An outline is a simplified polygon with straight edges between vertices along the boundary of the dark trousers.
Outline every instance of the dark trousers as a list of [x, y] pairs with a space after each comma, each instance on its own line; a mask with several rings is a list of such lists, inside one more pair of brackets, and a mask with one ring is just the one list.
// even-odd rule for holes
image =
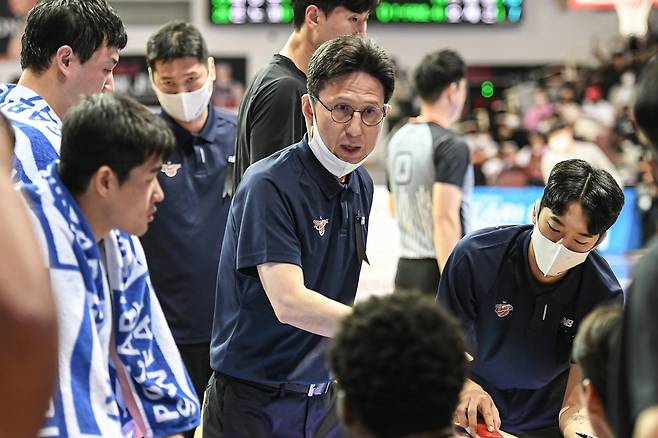
[[[177, 344], [180, 353], [195, 390], [200, 402], [203, 402], [204, 393], [210, 377], [212, 373], [210, 366], [210, 342], [198, 344]], [[185, 438], [194, 438], [194, 429], [183, 434]]]
[[326, 394], [309, 397], [305, 394], [298, 393], [240, 380], [215, 372], [210, 379], [203, 408], [203, 438], [267, 438], [271, 437], [290, 438], [337, 438], [342, 436], [341, 430], [335, 409], [335, 389], [333, 385]]
[[440, 273], [437, 260], [433, 258], [415, 259], [400, 258], [398, 262], [397, 271], [395, 279], [395, 292], [401, 292], [418, 291], [422, 293], [433, 297], [437, 295], [440, 277]]

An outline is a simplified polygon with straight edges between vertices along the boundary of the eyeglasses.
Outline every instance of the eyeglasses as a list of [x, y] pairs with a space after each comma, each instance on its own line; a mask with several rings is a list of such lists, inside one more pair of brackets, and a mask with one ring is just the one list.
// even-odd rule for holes
[[317, 100], [326, 110], [330, 112], [333, 121], [337, 123], [347, 123], [352, 119], [355, 112], [360, 114], [362, 123], [368, 126], [375, 126], [381, 123], [385, 116], [385, 107], [367, 106], [361, 110], [357, 110], [349, 105], [342, 103], [337, 104], [332, 108], [330, 108], [326, 105], [316, 96], [312, 96], [312, 98]]

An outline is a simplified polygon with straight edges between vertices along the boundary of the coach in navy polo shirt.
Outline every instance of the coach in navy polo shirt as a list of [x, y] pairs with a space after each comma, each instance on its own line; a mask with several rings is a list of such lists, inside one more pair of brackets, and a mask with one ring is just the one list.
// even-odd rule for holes
[[163, 109], [162, 115], [176, 136], [176, 148], [162, 168], [158, 178], [167, 199], [158, 205], [158, 212], [149, 230], [142, 238], [142, 242], [157, 295], [200, 400], [211, 374], [209, 354], [216, 281], [217, 267], [230, 201], [224, 194], [224, 186], [227, 176], [231, 183], [232, 169], [229, 163], [235, 149], [236, 116], [211, 106], [210, 99], [215, 72], [213, 59], [208, 57], [206, 45], [199, 31], [191, 24], [178, 21], [165, 24], [150, 37], [147, 46], [147, 57], [154, 89]]
[[341, 436], [334, 408], [334, 393], [325, 355], [328, 338], [334, 335], [342, 318], [349, 314], [356, 292], [362, 262], [367, 260], [365, 249], [368, 222], [373, 192], [372, 180], [361, 164], [374, 149], [394, 86], [394, 67], [385, 52], [369, 40], [356, 36], [345, 36], [326, 42], [313, 55], [310, 62], [306, 94], [302, 98], [302, 109], [309, 128], [309, 137], [252, 165], [246, 172], [232, 202], [220, 259], [210, 362], [214, 372], [206, 396], [203, 431], [206, 437], [270, 437]]
[[488, 426], [524, 437], [576, 437], [578, 433], [593, 433], [576, 389], [582, 379], [579, 368], [570, 361], [572, 342], [580, 322], [591, 310], [604, 301], [621, 298], [622, 290], [607, 262], [594, 250], [618, 217], [624, 202], [623, 192], [608, 172], [594, 169], [583, 160], [567, 160], [557, 164], [552, 171], [541, 199], [536, 205], [532, 218], [534, 226], [513, 226], [484, 229], [466, 236], [455, 248], [447, 263], [439, 285], [438, 297], [461, 321], [471, 345], [470, 379], [465, 384], [454, 418], [460, 425], [474, 427], [479, 412]]

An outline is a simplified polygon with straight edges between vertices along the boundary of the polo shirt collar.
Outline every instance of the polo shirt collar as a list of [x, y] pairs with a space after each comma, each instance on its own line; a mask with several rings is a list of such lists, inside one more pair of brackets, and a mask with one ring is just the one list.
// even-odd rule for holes
[[342, 192], [343, 190], [348, 189], [358, 195], [360, 191], [358, 180], [355, 176], [358, 169], [352, 172], [346, 176], [346, 183], [339, 182], [336, 177], [327, 170], [318, 160], [308, 144], [308, 134], [304, 134], [304, 136], [299, 144], [301, 153], [300, 154], [301, 160], [304, 166], [314, 178], [327, 198], [333, 198]]
[[203, 128], [198, 134], [193, 134], [188, 131], [177, 123], [173, 118], [163, 110], [161, 112], [162, 117], [166, 120], [172, 129], [177, 142], [177, 144], [185, 144], [189, 139], [189, 138], [194, 136], [202, 139], [206, 142], [211, 143], [214, 141], [213, 133], [214, 131], [215, 109], [212, 104], [208, 103], [208, 116]]

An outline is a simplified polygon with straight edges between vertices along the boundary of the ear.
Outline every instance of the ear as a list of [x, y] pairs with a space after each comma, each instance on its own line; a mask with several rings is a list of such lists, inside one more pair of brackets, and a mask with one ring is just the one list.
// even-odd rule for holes
[[310, 29], [315, 29], [319, 25], [321, 20], [324, 15], [320, 9], [315, 5], [309, 5], [305, 11], [305, 25]]
[[313, 116], [313, 104], [309, 95], [305, 94], [301, 97], [302, 107], [302, 111], [306, 121], [307, 129], [310, 133], [314, 121]]
[[72, 69], [72, 64], [77, 58], [73, 51], [71, 47], [67, 45], [64, 45], [59, 48], [54, 56], [54, 63], [62, 74], [67, 77], [70, 76]]
[[114, 188], [119, 185], [114, 172], [109, 167], [104, 165], [99, 168], [91, 178], [89, 183], [88, 190], [94, 190], [92, 191], [102, 198], [106, 198], [110, 196]]
[[392, 110], [392, 106], [389, 104], [385, 104], [384, 107], [384, 113], [386, 117]]
[[212, 57], [212, 56], [208, 58], [208, 72], [210, 79], [211, 77], [211, 82], [214, 82], [216, 79], [216, 69], [214, 57]]
[[537, 219], [539, 215], [540, 211], [540, 204], [539, 202], [535, 202], [533, 208], [531, 216], [531, 220], [533, 225], [535, 225], [537, 223]]
[[583, 381], [584, 391], [585, 405], [589, 414], [592, 416], [596, 416], [602, 418], [604, 418], [605, 413], [603, 404], [600, 396], [597, 390], [588, 378]]

